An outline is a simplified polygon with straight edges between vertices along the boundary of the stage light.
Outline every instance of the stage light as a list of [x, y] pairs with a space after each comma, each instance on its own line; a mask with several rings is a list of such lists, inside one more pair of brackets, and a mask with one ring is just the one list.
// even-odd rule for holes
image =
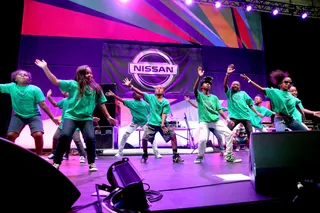
[[186, 4], [189, 5], [192, 3], [192, 0], [186, 0]]
[[307, 13], [303, 13], [301, 17], [304, 19], [307, 17]]
[[272, 15], [276, 15], [280, 12], [276, 9], [275, 10], [274, 9], [272, 13], [274, 14]]
[[248, 12], [252, 10], [252, 6], [248, 5], [246, 8], [246, 12], [247, 10]]
[[217, 1], [215, 4], [216, 9], [217, 8], [220, 8], [221, 6], [221, 2]]
[[120, 0], [120, 2], [125, 3], [126, 3], [130, 0]]

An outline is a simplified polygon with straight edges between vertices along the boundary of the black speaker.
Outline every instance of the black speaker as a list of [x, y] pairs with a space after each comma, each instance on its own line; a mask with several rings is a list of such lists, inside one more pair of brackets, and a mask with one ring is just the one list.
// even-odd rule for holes
[[320, 183], [320, 163], [319, 159], [320, 141], [320, 131], [293, 131], [289, 132], [256, 133], [251, 134], [250, 148], [249, 167], [250, 169], [249, 174], [254, 188], [257, 193], [268, 196], [277, 197], [287, 196], [296, 193], [298, 183], [307, 182], [312, 182], [316, 184]]
[[107, 178], [110, 184], [112, 189], [116, 192], [114, 196], [111, 201], [116, 208], [118, 209], [136, 211], [143, 211], [148, 209], [150, 205], [148, 200], [147, 200], [143, 185], [142, 178], [136, 169], [133, 165], [128, 158], [123, 158], [123, 159], [112, 164], [109, 168], [107, 172]]
[[[118, 95], [118, 89], [117, 84], [113, 83], [114, 84], [100, 84], [101, 87], [105, 95], [106, 92], [109, 92], [109, 90], [113, 92], [116, 95]], [[110, 96], [108, 97], [106, 97], [108, 102], [108, 103], [112, 103], [115, 104], [116, 102], [115, 98]]]
[[[108, 111], [111, 117], [112, 117], [118, 121], [117, 126], [120, 126], [121, 124], [121, 108], [119, 103], [118, 102], [115, 104], [113, 103], [109, 104], [108, 102], [105, 104]], [[102, 112], [100, 108], [97, 106], [94, 111], [93, 114], [95, 117], [99, 117], [100, 119], [99, 123], [98, 121], [99, 126], [112, 126], [109, 122], [105, 117]]]
[[118, 127], [106, 126], [96, 126], [95, 129], [96, 145], [96, 149], [117, 149], [118, 147], [118, 134], [119, 132]]
[[0, 211], [5, 212], [50, 212], [61, 213], [69, 211], [73, 205], [81, 195], [79, 191], [70, 180], [48, 162], [30, 151], [23, 148], [3, 138], [0, 138], [0, 158], [1, 164], [0, 187], [1, 200]]

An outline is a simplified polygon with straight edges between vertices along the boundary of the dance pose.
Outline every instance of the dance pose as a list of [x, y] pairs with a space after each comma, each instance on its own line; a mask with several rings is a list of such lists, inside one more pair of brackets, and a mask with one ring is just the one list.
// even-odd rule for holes
[[[137, 92], [133, 92], [133, 100], [124, 100], [118, 96], [116, 95], [111, 91], [110, 91], [106, 93], [106, 96], [112, 96], [124, 104], [124, 106], [128, 107], [130, 110], [132, 118], [132, 122], [131, 123], [126, 129], [126, 131], [122, 138], [120, 142], [118, 153], [114, 156], [119, 157], [123, 156], [123, 151], [128, 138], [138, 127], [145, 128], [145, 124], [147, 123], [148, 119], [149, 110], [149, 106], [145, 101], [141, 100], [141, 96]], [[158, 158], [162, 158], [161, 154], [159, 153], [158, 148], [155, 142], [156, 141], [153, 141], [152, 146], [154, 153], [155, 157]]]
[[230, 120], [234, 121], [234, 125], [228, 124], [228, 127], [232, 130], [240, 123], [242, 123], [246, 130], [248, 138], [246, 146], [247, 150], [248, 150], [250, 138], [252, 131], [251, 115], [250, 113], [251, 109], [257, 116], [262, 117], [262, 116], [253, 106], [254, 103], [250, 96], [245, 92], [240, 90], [240, 83], [237, 81], [233, 81], [231, 85], [231, 90], [228, 86], [228, 80], [231, 73], [235, 71], [234, 66], [233, 64], [232, 64], [228, 66], [226, 75], [224, 81], [224, 90], [226, 94], [228, 101], [228, 109]]
[[41, 68], [42, 68], [48, 78], [54, 85], [59, 86], [61, 91], [68, 92], [68, 106], [65, 112], [63, 121], [62, 132], [59, 138], [55, 153], [53, 166], [58, 169], [62, 161], [62, 158], [67, 146], [68, 146], [76, 129], [79, 128], [86, 144], [87, 152], [87, 159], [90, 171], [96, 171], [98, 170], [95, 164], [95, 160], [96, 150], [95, 145], [96, 141], [93, 126], [93, 112], [97, 103], [104, 115], [111, 124], [116, 124], [116, 120], [110, 116], [104, 103], [107, 101], [100, 86], [94, 81], [91, 69], [89, 66], [85, 65], [78, 67], [76, 73], [75, 80], [59, 80], [52, 74], [44, 60], [41, 61], [37, 59], [34, 63]]
[[263, 92], [269, 99], [271, 103], [272, 107], [272, 111], [275, 111], [274, 125], [277, 132], [281, 132], [286, 130], [287, 127], [293, 131], [300, 130], [306, 130], [308, 129], [298, 121], [293, 118], [294, 111], [297, 108], [304, 118], [304, 113], [298, 105], [297, 99], [288, 92], [289, 89], [292, 84], [292, 80], [287, 73], [280, 70], [270, 72], [270, 79], [273, 84], [278, 86], [280, 89], [272, 88], [264, 88], [254, 82], [248, 77], [244, 74], [239, 75], [250, 84], [251, 84], [259, 90]]
[[142, 163], [146, 162], [148, 158], [147, 145], [148, 142], [153, 143], [156, 134], [158, 131], [166, 142], [171, 141], [173, 153], [173, 162], [176, 163], [183, 162], [183, 160], [178, 153], [177, 148], [177, 140], [175, 132], [168, 126], [166, 121], [167, 115], [171, 114], [170, 104], [168, 100], [164, 96], [164, 87], [161, 85], [156, 85], [154, 94], [148, 94], [141, 91], [135, 87], [131, 84], [132, 78], [130, 81], [126, 77], [123, 81], [123, 84], [137, 93], [143, 96], [144, 100], [149, 104], [150, 108], [150, 114], [148, 122], [145, 127], [144, 134], [142, 139], [143, 149], [143, 153], [141, 161]]
[[[256, 95], [254, 99], [254, 107], [262, 116], [263, 117], [271, 117], [275, 115], [276, 113], [272, 111], [265, 107], [261, 106], [263, 98], [259, 95]], [[251, 117], [251, 121], [252, 125], [255, 129], [256, 131], [263, 132], [267, 132], [267, 131], [264, 127], [261, 122], [262, 122], [262, 118], [252, 111], [250, 111]]]
[[220, 114], [228, 123], [234, 125], [233, 121], [227, 118], [221, 108], [220, 102], [217, 96], [210, 94], [210, 91], [212, 83], [212, 77], [205, 77], [202, 81], [200, 86], [201, 88], [201, 93], [198, 89], [200, 80], [204, 74], [202, 67], [198, 67], [197, 71], [198, 73], [198, 77], [195, 83], [194, 88], [194, 92], [198, 105], [198, 110], [200, 135], [200, 139], [198, 147], [198, 155], [194, 163], [201, 163], [204, 157], [206, 146], [209, 136], [209, 128], [214, 128], [220, 133], [224, 135], [226, 139], [226, 151], [227, 153], [225, 157], [226, 162], [236, 163], [243, 161], [240, 159], [236, 159], [232, 154], [233, 145], [232, 140], [232, 132], [220, 118]]
[[45, 102], [45, 98], [43, 93], [39, 87], [30, 84], [32, 79], [31, 73], [23, 70], [17, 70], [11, 74], [12, 83], [0, 84], [0, 92], [10, 94], [11, 98], [12, 106], [14, 114], [13, 115], [10, 122], [7, 133], [7, 139], [13, 142], [18, 138], [25, 125], [29, 126], [31, 132], [31, 136], [34, 138], [35, 144], [35, 151], [37, 155], [42, 155], [43, 147], [43, 137], [44, 131], [40, 111], [38, 106], [40, 106], [42, 109], [56, 125], [60, 124], [58, 119], [55, 119]]
[[[51, 88], [47, 93], [47, 97], [51, 104], [55, 107], [62, 109], [61, 124], [57, 129], [55, 133], [54, 132], [52, 147], [52, 154], [48, 155], [48, 159], [53, 159], [57, 144], [62, 131], [62, 126], [65, 112], [68, 106], [68, 102], [67, 97], [68, 97], [68, 93], [61, 91], [62, 94], [64, 98], [58, 102], [56, 102], [52, 99], [51, 95], [52, 93]], [[80, 132], [79, 128], [77, 128], [74, 133], [72, 137], [73, 140], [76, 145], [77, 148], [80, 155], [80, 163], [85, 163], [86, 161], [86, 155], [82, 142], [80, 138]], [[70, 148], [71, 142], [70, 140], [70, 144], [67, 147], [65, 154], [65, 156], [63, 156], [63, 159], [68, 160], [69, 158]]]
[[[310, 114], [312, 115], [320, 118], [320, 111], [312, 111], [304, 108], [300, 99], [297, 98], [297, 96], [298, 96], [298, 92], [296, 88], [297, 87], [291, 86], [289, 90], [290, 93], [295, 97], [296, 97], [298, 101], [298, 104], [301, 110], [306, 114]], [[307, 128], [308, 128], [307, 125], [306, 127], [302, 120], [302, 116], [300, 112], [296, 109], [295, 108], [295, 112], [293, 114], [293, 118], [301, 123]]]
[[[213, 133], [213, 134], [217, 139], [220, 150], [220, 155], [222, 156], [226, 155], [225, 149], [223, 144], [223, 140], [221, 135], [216, 129], [209, 127], [209, 131]], [[185, 100], [193, 106], [193, 107], [198, 108], [198, 105], [195, 103], [191, 101], [189, 96], [184, 96]], [[227, 111], [227, 108], [222, 107], [223, 112], [224, 111]]]

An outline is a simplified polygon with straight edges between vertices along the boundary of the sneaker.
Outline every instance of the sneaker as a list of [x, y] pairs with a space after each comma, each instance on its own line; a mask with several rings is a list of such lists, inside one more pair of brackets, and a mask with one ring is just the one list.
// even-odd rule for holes
[[141, 159], [141, 163], [146, 163], [147, 159], [148, 159], [148, 155], [147, 154], [143, 154]]
[[176, 163], [184, 162], [184, 159], [181, 158], [179, 154], [177, 154], [173, 156], [173, 162]]
[[249, 149], [246, 145], [245, 150], [245, 151], [249, 152]]
[[220, 156], [226, 156], [227, 154], [227, 152], [223, 151], [221, 151], [220, 154]]
[[64, 155], [63, 158], [63, 160], [68, 160], [69, 158], [69, 156], [68, 155]]
[[96, 155], [95, 160], [98, 160], [98, 157]]
[[123, 156], [123, 152], [119, 152], [114, 156], [117, 157], [122, 157]]
[[236, 159], [232, 154], [228, 154], [225, 158], [226, 162], [233, 163], [238, 163], [243, 161], [240, 159]]
[[86, 163], [86, 159], [85, 156], [80, 156], [80, 163]]
[[197, 156], [196, 160], [194, 162], [195, 164], [199, 164], [203, 161], [204, 157], [202, 156]]
[[93, 163], [89, 164], [89, 171], [92, 172], [98, 171], [98, 169], [95, 164], [96, 163]]
[[161, 159], [162, 157], [162, 156], [159, 152], [155, 151], [154, 154], [156, 159]]
[[237, 146], [235, 150], [237, 152], [241, 151], [240, 150], [240, 146]]
[[50, 154], [47, 158], [48, 160], [52, 160], [54, 158], [54, 154]]
[[59, 170], [60, 165], [55, 163], [53, 163], [53, 167], [54, 167]]

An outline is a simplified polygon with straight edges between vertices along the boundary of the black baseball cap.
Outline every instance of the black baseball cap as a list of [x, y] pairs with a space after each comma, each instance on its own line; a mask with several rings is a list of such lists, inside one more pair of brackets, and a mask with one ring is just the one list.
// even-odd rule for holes
[[200, 84], [201, 87], [203, 83], [210, 83], [208, 84], [212, 85], [213, 77], [209, 76], [205, 76], [201, 82], [201, 86]]

